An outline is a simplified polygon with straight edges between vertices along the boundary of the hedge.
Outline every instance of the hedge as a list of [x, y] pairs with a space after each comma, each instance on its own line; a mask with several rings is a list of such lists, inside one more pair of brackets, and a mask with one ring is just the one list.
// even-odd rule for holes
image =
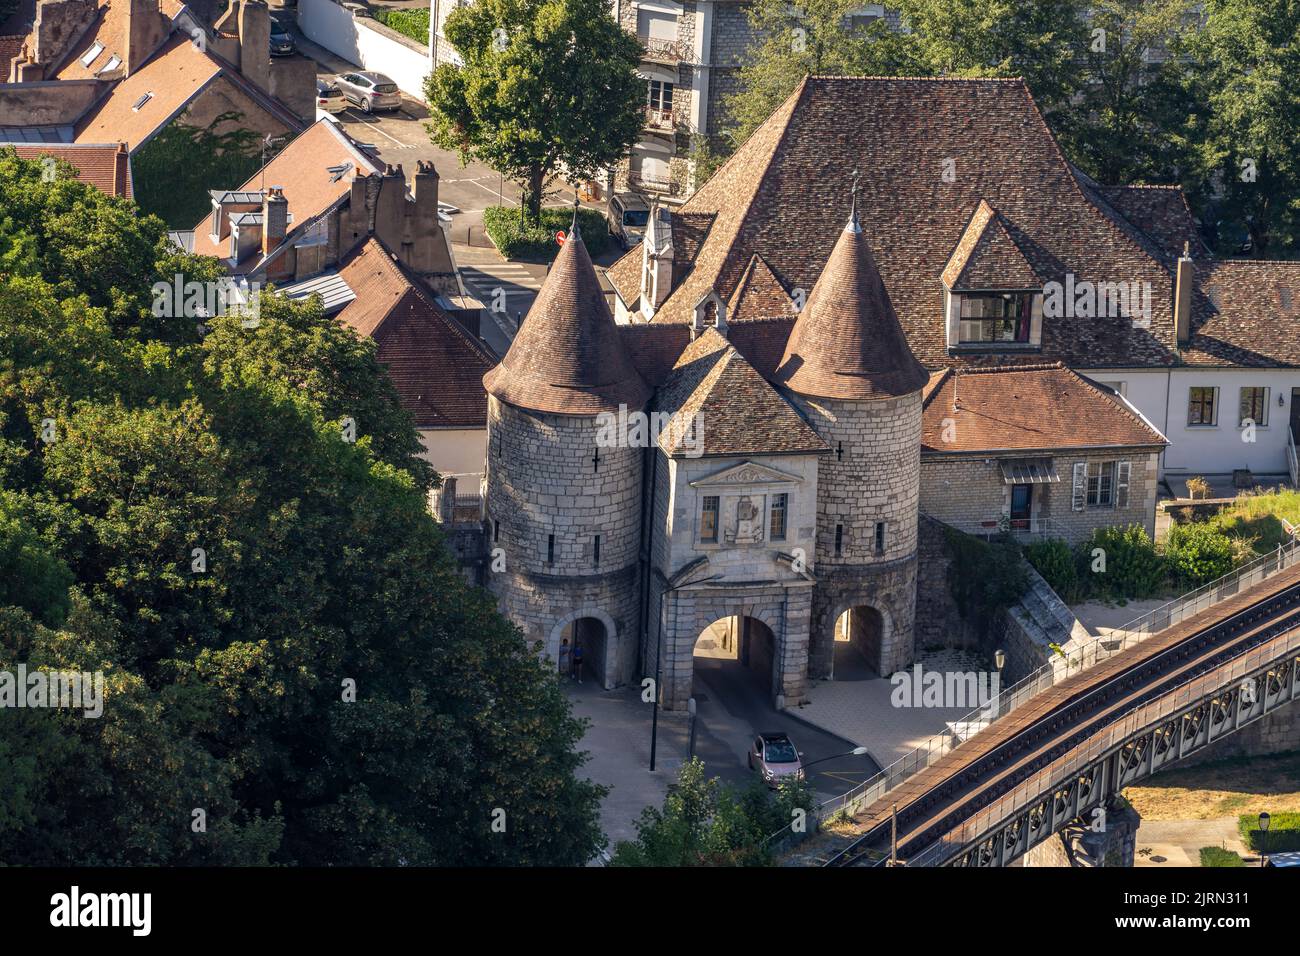
[[1239, 831], [1246, 845], [1253, 851], [1268, 853], [1295, 851], [1300, 851], [1300, 812], [1278, 812], [1270, 815], [1270, 828], [1266, 835], [1259, 830], [1258, 814], [1244, 814], [1239, 817]]
[[[572, 223], [573, 213], [571, 207], [542, 208], [540, 226], [522, 226], [520, 210], [516, 207], [494, 206], [483, 210], [484, 230], [504, 258], [541, 262], [554, 260], [560, 248], [554, 237], [559, 230], [567, 231]], [[578, 217], [584, 243], [590, 255], [597, 256], [608, 247], [609, 235], [605, 217], [600, 211], [584, 208], [579, 210]]]
[[414, 10], [388, 9], [379, 8], [372, 11], [372, 15], [375, 20], [404, 35], [423, 44], [428, 44], [430, 25], [430, 10], [426, 8]]
[[1245, 867], [1245, 862], [1238, 853], [1222, 848], [1212, 846], [1199, 849], [1200, 866], [1205, 867]]

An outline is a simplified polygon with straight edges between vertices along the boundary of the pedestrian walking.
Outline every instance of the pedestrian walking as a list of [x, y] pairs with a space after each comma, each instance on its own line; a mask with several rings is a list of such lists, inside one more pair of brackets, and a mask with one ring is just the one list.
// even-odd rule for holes
[[582, 673], [583, 651], [581, 644], [575, 642], [572, 652], [572, 676], [576, 679], [578, 683], [582, 684]]

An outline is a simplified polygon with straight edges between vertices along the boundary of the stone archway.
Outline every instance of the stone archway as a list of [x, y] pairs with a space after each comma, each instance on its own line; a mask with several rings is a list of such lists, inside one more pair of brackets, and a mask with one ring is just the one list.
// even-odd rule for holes
[[893, 630], [893, 622], [888, 610], [868, 603], [849, 603], [838, 610], [832, 619], [832, 665], [831, 678], [835, 680], [858, 680], [885, 676], [884, 653]]
[[704, 628], [696, 639], [692, 656], [692, 695], [701, 668], [722, 677], [761, 685], [773, 698], [781, 692], [780, 656], [776, 634], [768, 624], [760, 618], [743, 614], [734, 614], [719, 618]]
[[559, 665], [562, 643], [567, 637], [570, 649], [581, 642], [584, 652], [584, 666], [587, 673], [595, 674], [600, 685], [607, 690], [614, 689], [618, 681], [618, 629], [613, 619], [605, 611], [592, 607], [585, 607], [570, 613], [558, 621], [551, 630], [545, 650], [551, 661]]

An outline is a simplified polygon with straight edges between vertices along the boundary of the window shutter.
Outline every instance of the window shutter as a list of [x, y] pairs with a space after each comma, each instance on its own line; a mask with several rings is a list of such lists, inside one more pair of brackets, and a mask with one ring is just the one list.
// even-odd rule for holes
[[1251, 417], [1253, 392], [1248, 388], [1241, 388], [1239, 394], [1240, 394], [1239, 409], [1239, 426], [1244, 427], [1246, 419]]
[[1115, 504], [1115, 508], [1127, 508], [1129, 503], [1129, 489], [1131, 469], [1131, 461], [1125, 460], [1117, 463], [1117, 474]]
[[1085, 511], [1087, 488], [1087, 462], [1078, 462], [1073, 465], [1073, 480], [1072, 511]]

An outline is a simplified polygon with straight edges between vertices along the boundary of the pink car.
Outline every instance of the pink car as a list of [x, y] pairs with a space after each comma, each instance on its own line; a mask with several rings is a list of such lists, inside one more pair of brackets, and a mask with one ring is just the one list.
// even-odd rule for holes
[[748, 756], [748, 763], [751, 770], [758, 770], [767, 786], [775, 790], [783, 779], [803, 780], [802, 754], [798, 751], [786, 733], [762, 733], [754, 738]]

